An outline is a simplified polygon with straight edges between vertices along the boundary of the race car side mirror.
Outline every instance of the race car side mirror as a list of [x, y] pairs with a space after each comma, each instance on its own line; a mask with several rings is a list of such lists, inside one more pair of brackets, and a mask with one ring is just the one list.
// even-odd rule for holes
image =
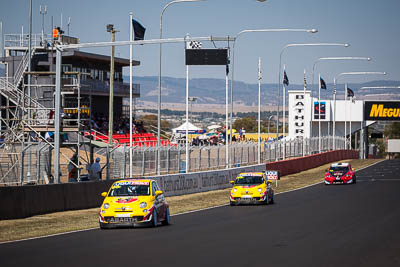
[[158, 190], [155, 192], [155, 196], [159, 196], [159, 195], [163, 194], [163, 191], [159, 190]]
[[107, 192], [102, 192], [101, 195], [102, 197], [106, 197], [107, 196]]
[[234, 185], [232, 184], [236, 183], [234, 181], [230, 181], [230, 184]]

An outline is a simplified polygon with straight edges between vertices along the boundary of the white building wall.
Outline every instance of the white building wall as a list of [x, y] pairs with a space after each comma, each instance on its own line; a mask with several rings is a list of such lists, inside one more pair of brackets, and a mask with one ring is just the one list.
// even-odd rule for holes
[[[291, 91], [288, 91], [289, 100], [288, 107], [289, 116], [288, 127], [289, 127], [288, 136], [291, 139], [303, 136], [307, 138], [318, 136], [318, 128], [319, 122], [318, 118], [314, 118], [314, 103], [318, 104], [318, 98], [311, 98], [310, 91], [306, 91], [305, 96], [303, 90], [295, 90]], [[364, 101], [359, 100], [353, 101], [336, 100], [336, 106], [333, 100], [325, 100], [321, 99], [321, 103], [326, 103], [325, 119], [321, 119], [321, 136], [329, 135], [333, 135], [333, 122], [335, 117], [336, 136], [344, 136], [345, 132], [345, 120], [346, 122], [346, 131], [348, 135], [350, 132], [350, 120], [352, 132], [358, 131], [361, 127], [363, 119], [363, 113]], [[304, 122], [299, 118], [304, 113]], [[301, 102], [304, 102], [304, 110], [300, 110], [302, 106]], [[303, 135], [299, 133], [303, 128]], [[301, 127], [301, 123], [305, 123], [303, 127]], [[304, 100], [300, 98], [304, 95]]]

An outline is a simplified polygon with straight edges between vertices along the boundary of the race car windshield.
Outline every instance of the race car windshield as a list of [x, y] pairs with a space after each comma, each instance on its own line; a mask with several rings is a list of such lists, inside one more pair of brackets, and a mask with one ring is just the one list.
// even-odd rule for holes
[[345, 172], [349, 171], [348, 167], [336, 166], [338, 167], [331, 167], [329, 170], [329, 172]]
[[112, 188], [109, 194], [109, 196], [113, 197], [120, 196], [146, 196], [150, 195], [150, 186], [148, 185], [120, 185], [122, 186], [117, 186]]
[[242, 185], [256, 185], [261, 184], [265, 181], [264, 180], [262, 176], [244, 176], [236, 179], [235, 184]]

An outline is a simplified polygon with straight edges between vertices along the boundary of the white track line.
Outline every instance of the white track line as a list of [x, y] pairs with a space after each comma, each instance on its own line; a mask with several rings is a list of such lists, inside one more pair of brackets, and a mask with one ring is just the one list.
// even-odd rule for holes
[[[99, 229], [98, 227], [94, 227], [96, 228], [91, 228], [79, 230], [60, 233], [42, 236], [23, 239], [10, 241], [0, 242], [0, 245], [3, 244], [18, 242], [31, 240], [44, 238], [57, 236], [75, 233], [94, 230]], [[230, 204], [221, 204], [223, 205], [219, 205], [196, 210], [179, 213], [170, 216], [176, 216], [188, 214], [203, 211], [217, 208], [227, 206]], [[277, 195], [287, 193], [300, 190], [314, 186], [323, 183], [323, 181], [316, 183], [299, 188], [286, 191], [274, 194]], [[372, 166], [385, 160], [380, 161], [367, 166], [360, 169], [358, 170], [362, 170]]]

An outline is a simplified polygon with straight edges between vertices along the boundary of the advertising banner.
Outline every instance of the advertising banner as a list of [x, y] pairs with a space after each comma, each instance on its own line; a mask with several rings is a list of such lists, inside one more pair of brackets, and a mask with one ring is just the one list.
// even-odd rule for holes
[[400, 101], [365, 101], [364, 112], [364, 120], [381, 121], [400, 121]]
[[[318, 102], [314, 102], [314, 119], [317, 120], [320, 118], [322, 120], [325, 120], [326, 118], [326, 102], [320, 102], [320, 104], [319, 106]], [[319, 109], [320, 106], [320, 110]], [[320, 117], [319, 116], [320, 113]]]

